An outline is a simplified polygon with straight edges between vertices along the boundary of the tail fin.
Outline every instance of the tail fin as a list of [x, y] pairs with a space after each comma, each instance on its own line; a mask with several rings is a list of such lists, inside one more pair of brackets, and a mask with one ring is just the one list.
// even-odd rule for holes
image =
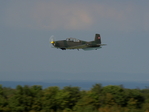
[[101, 44], [101, 39], [100, 34], [95, 34], [95, 40], [94, 41], [100, 44]]

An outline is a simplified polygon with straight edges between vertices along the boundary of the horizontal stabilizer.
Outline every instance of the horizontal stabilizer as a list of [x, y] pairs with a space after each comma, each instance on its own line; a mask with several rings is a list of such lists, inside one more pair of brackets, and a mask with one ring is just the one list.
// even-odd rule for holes
[[101, 46], [106, 46], [108, 44], [96, 44], [94, 45]]
[[101, 46], [106, 46], [108, 44], [97, 44]]

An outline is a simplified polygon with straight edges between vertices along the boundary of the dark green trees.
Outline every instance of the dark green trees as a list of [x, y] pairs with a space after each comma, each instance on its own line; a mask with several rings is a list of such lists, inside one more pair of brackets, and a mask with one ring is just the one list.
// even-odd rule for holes
[[142, 90], [138, 89], [127, 89], [120, 86], [109, 85], [104, 87], [100, 84], [94, 84], [90, 90], [82, 90], [78, 87], [67, 86], [61, 89], [59, 87], [55, 86], [42, 89], [42, 87], [37, 85], [33, 86], [22, 86], [18, 85], [15, 89], [7, 88], [0, 86], [0, 112], [116, 112], [114, 111], [121, 112], [148, 112], [149, 110], [149, 89], [146, 89], [148, 88]]
[[66, 108], [72, 109], [76, 104], [81, 97], [80, 94], [81, 96], [80, 92], [80, 88], [79, 87], [75, 87], [67, 86], [65, 87], [64, 87], [62, 91], [65, 93], [67, 93], [67, 97], [68, 95], [67, 99], [67, 103], [66, 106], [67, 104]]
[[26, 111], [27, 112], [33, 110], [37, 112], [41, 110], [42, 108], [42, 100], [41, 102], [42, 96], [42, 87], [40, 86], [31, 86], [33, 87], [25, 86], [23, 87], [19, 85], [16, 88], [16, 90], [14, 94], [12, 96], [9, 101], [9, 106], [12, 112], [22, 112]]
[[56, 98], [57, 95], [59, 91], [59, 87], [50, 87], [44, 90], [43, 91], [42, 105], [43, 109], [42, 107], [43, 112], [48, 112], [52, 110], [55, 111], [58, 109], [58, 104]]
[[102, 93], [104, 97], [104, 103], [103, 101], [104, 105], [109, 106], [118, 105], [122, 106], [126, 106], [127, 104], [127, 96], [125, 94], [125, 90], [119, 86], [116, 86], [111, 85], [104, 87]]
[[5, 112], [9, 111], [8, 104], [8, 100], [7, 102], [8, 99], [4, 91], [4, 87], [3, 89], [2, 85], [0, 85], [0, 112], [7, 111]]

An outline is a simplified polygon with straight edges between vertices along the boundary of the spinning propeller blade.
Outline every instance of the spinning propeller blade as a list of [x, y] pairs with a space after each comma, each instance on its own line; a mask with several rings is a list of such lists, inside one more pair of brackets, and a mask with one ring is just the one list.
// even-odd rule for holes
[[49, 45], [52, 47], [54, 47], [55, 43], [54, 35], [52, 35], [49, 39], [49, 43], [50, 43], [54, 46]]
[[49, 39], [49, 41], [51, 44], [55, 43], [53, 34]]

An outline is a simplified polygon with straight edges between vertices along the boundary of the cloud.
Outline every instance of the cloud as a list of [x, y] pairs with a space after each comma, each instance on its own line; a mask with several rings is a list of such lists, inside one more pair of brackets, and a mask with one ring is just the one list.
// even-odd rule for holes
[[69, 29], [78, 29], [85, 28], [87, 26], [92, 24], [92, 19], [88, 12], [82, 8], [78, 6], [71, 4], [65, 5], [67, 4], [62, 3], [52, 2], [38, 2], [34, 7], [33, 11], [33, 15], [32, 17], [39, 26], [39, 27], [44, 28], [56, 29], [60, 28]]
[[[139, 7], [135, 4], [131, 2], [123, 4], [118, 3], [114, 2], [115, 3], [108, 4], [104, 3], [100, 4], [95, 4], [94, 12], [99, 16], [95, 17], [94, 16], [94, 21], [99, 21], [99, 24], [104, 28], [113, 30], [122, 31], [131, 31], [138, 30], [137, 27], [142, 28], [144, 27], [144, 21], [141, 20], [145, 14], [146, 13], [141, 10], [137, 8]], [[142, 14], [143, 16], [141, 16]]]
[[27, 6], [24, 6], [24, 3], [17, 2], [13, 3], [7, 10], [6, 8], [6, 17], [5, 22], [8, 26], [23, 27], [27, 27], [35, 29], [76, 29], [81, 29], [90, 26], [92, 23], [92, 18], [90, 14], [81, 6], [79, 6], [69, 3], [71, 4], [66, 4], [62, 2], [48, 1], [38, 1], [33, 4], [28, 6], [28, 4], [27, 2], [25, 3]]
[[[119, 30], [123, 31], [123, 30], [127, 31], [131, 30], [132, 31], [137, 29], [138, 30], [142, 29], [147, 31], [149, 30], [149, 26], [148, 22], [149, 18], [147, 11], [143, 9], [137, 8], [140, 7], [146, 7], [144, 6], [139, 4], [127, 1], [128, 2], [87, 2], [83, 2], [75, 1], [77, 2], [62, 1], [45, 1], [37, 0], [33, 2], [31, 1], [20, 1], [9, 3], [8, 5], [5, 9], [4, 23], [8, 26], [21, 28], [20, 27], [26, 28], [39, 29], [53, 30], [57, 29], [74, 30], [89, 29], [103, 27], [101, 28], [115, 30]], [[149, 8], [147, 6], [146, 10]]]

